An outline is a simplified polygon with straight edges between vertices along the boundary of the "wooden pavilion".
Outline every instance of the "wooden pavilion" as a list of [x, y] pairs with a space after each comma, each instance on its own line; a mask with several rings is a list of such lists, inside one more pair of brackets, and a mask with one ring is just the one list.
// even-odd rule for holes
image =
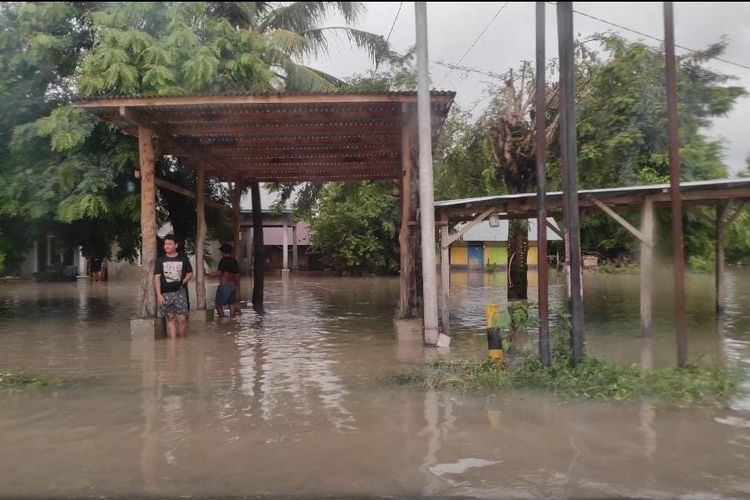
[[[248, 185], [261, 182], [350, 181], [394, 179], [400, 182], [402, 205], [402, 225], [399, 237], [401, 253], [401, 287], [399, 309], [401, 317], [414, 317], [416, 313], [416, 258], [418, 254], [417, 137], [417, 92], [390, 92], [386, 93], [339, 93], [254, 95], [238, 94], [142, 97], [100, 97], [77, 100], [74, 104], [119, 127], [126, 133], [138, 137], [140, 162], [142, 255], [144, 263], [141, 282], [142, 318], [152, 318], [157, 311], [152, 283], [156, 250], [156, 186], [194, 195], [154, 177], [156, 155], [173, 155], [195, 170], [197, 178], [196, 203], [196, 262], [203, 263], [206, 228], [204, 211], [206, 203], [203, 187], [207, 175], [233, 184], [233, 211], [235, 223], [235, 251], [239, 252], [240, 195]], [[434, 148], [456, 93], [435, 91], [430, 94], [432, 144]], [[197, 309], [206, 309], [204, 266], [196, 265]], [[263, 271], [256, 266], [256, 282], [262, 282], [257, 273]]]
[[[640, 305], [641, 329], [645, 336], [651, 331], [652, 321], [653, 254], [655, 232], [655, 208], [671, 206], [671, 189], [669, 184], [583, 190], [577, 192], [579, 212], [601, 210], [631, 233], [640, 243]], [[493, 215], [503, 219], [528, 218], [537, 214], [537, 193], [515, 194], [440, 201], [435, 203], [435, 220], [440, 229], [442, 301], [442, 318], [444, 331], [449, 331], [449, 277], [448, 258], [450, 246], [472, 227]], [[706, 205], [715, 207], [716, 245], [716, 310], [721, 311], [724, 306], [724, 259], [723, 244], [725, 228], [739, 215], [750, 199], [750, 178], [684, 182], [680, 183], [680, 198], [685, 206]], [[562, 213], [564, 192], [548, 192], [545, 196], [545, 204], [549, 213]], [[640, 229], [636, 227], [621, 216], [623, 212], [641, 211]], [[459, 222], [469, 222], [455, 233], [450, 234], [449, 227]], [[539, 286], [548, 286], [540, 277]]]

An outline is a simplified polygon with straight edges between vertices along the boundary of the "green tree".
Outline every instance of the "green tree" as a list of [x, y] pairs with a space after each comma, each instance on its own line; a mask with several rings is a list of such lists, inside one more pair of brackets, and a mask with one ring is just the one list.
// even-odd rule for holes
[[434, 155], [435, 173], [435, 199], [442, 200], [482, 196], [507, 192], [497, 173], [492, 148], [485, 132], [486, 124], [481, 121], [472, 123], [468, 114], [456, 106], [453, 106], [446, 121]]
[[[666, 100], [664, 80], [664, 52], [639, 43], [629, 42], [618, 36], [610, 35], [600, 39], [604, 58], [594, 68], [587, 86], [580, 93], [578, 104], [579, 178], [581, 188], [600, 188], [668, 182], [669, 175]], [[726, 85], [733, 77], [709, 69], [705, 63], [721, 55], [727, 46], [723, 40], [703, 50], [678, 57], [678, 113], [682, 180], [700, 180], [727, 177], [727, 168], [722, 159], [721, 141], [707, 139], [705, 132], [712, 119], [725, 115], [746, 92], [742, 87]], [[595, 248], [610, 256], [634, 250], [635, 244], [631, 236], [603, 214], [582, 217], [582, 241], [585, 248]], [[686, 256], [694, 261], [710, 258], [713, 238], [711, 224], [703, 222], [710, 217], [709, 209], [699, 209], [704, 215], [685, 214], [687, 230], [685, 238]], [[663, 213], [658, 226], [667, 232], [670, 224], [668, 216]], [[637, 223], [638, 214], [627, 214], [631, 220]]]
[[392, 182], [384, 181], [368, 181], [359, 183], [329, 183], [324, 187], [320, 201], [318, 214], [311, 218], [311, 240], [313, 244], [313, 251], [320, 254], [325, 262], [339, 272], [348, 274], [377, 273], [393, 273], [399, 268], [398, 245], [398, 228], [400, 223], [398, 187]]
[[[323, 2], [269, 3], [257, 2], [221, 3], [155, 3], [66, 4], [3, 4], [0, 13], [0, 70], [0, 94], [3, 98], [0, 131], [6, 154], [0, 162], [6, 183], [0, 189], [0, 248], [15, 247], [20, 255], [30, 241], [5, 241], [16, 233], [5, 226], [32, 221], [56, 220], [59, 227], [75, 224], [83, 230], [85, 221], [98, 228], [94, 242], [79, 241], [90, 248], [100, 247], [102, 239], [116, 238], [129, 257], [139, 241], [132, 236], [137, 229], [138, 193], [128, 189], [137, 166], [135, 142], [87, 115], [66, 105], [72, 98], [74, 89], [81, 95], [179, 94], [206, 91], [313, 91], [334, 89], [337, 80], [300, 63], [304, 56], [326, 52], [329, 33], [342, 32], [355, 44], [368, 48], [373, 58], [389, 53], [383, 37], [343, 27], [327, 27], [320, 25], [329, 13], [341, 12], [348, 23], [362, 13], [362, 4]], [[179, 160], [169, 161], [159, 161], [160, 173], [172, 175], [172, 182], [194, 190], [195, 179]], [[171, 193], [161, 192], [162, 208], [173, 221], [194, 202], [175, 202]], [[208, 197], [223, 198], [227, 191], [213, 180], [206, 187]], [[192, 240], [194, 227], [187, 224], [181, 237]]]

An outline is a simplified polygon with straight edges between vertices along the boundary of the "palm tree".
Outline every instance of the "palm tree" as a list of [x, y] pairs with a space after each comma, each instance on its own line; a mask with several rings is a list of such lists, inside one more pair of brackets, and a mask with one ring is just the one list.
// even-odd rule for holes
[[332, 14], [340, 14], [347, 25], [354, 24], [366, 10], [361, 2], [213, 2], [208, 5], [209, 16], [227, 20], [240, 29], [247, 29], [263, 35], [267, 42], [265, 59], [276, 71], [276, 76], [284, 81], [287, 90], [329, 90], [344, 83], [335, 77], [300, 63], [304, 57], [329, 55], [329, 39], [331, 35], [344, 35], [351, 44], [359, 48], [365, 49], [375, 62], [392, 54], [383, 36], [345, 26], [320, 26]]

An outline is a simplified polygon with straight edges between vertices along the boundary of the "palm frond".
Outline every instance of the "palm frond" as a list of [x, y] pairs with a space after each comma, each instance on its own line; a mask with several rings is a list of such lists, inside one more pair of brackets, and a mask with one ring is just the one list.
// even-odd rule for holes
[[266, 32], [277, 29], [284, 29], [301, 33], [302, 32], [314, 29], [325, 19], [334, 3], [324, 2], [296, 2], [274, 9], [268, 11], [265, 17], [259, 24], [258, 29], [262, 32]]
[[326, 38], [326, 33], [331, 31], [344, 34], [350, 43], [365, 50], [375, 63], [383, 59], [393, 58], [397, 56], [391, 49], [389, 44], [382, 35], [375, 34], [357, 29], [345, 27], [325, 27], [301, 33], [305, 37], [313, 39]]
[[298, 92], [327, 92], [335, 89], [335, 86], [322, 73], [305, 66], [297, 64], [288, 59], [281, 67], [284, 71], [286, 84], [284, 90]]
[[267, 35], [268, 45], [292, 57], [302, 57], [308, 55], [316, 55], [317, 49], [310, 39], [306, 38], [298, 33], [283, 29], [278, 29]]

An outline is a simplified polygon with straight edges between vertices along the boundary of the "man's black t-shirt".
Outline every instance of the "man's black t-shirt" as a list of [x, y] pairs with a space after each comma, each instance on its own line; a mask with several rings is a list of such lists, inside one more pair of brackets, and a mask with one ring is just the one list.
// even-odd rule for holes
[[178, 291], [182, 287], [182, 283], [187, 273], [193, 272], [189, 259], [183, 253], [173, 257], [164, 256], [156, 259], [154, 274], [161, 274], [161, 293], [170, 293]]
[[223, 271], [237, 274], [240, 272], [239, 267], [237, 260], [231, 257], [223, 257], [219, 262], [218, 267], [218, 271]]

